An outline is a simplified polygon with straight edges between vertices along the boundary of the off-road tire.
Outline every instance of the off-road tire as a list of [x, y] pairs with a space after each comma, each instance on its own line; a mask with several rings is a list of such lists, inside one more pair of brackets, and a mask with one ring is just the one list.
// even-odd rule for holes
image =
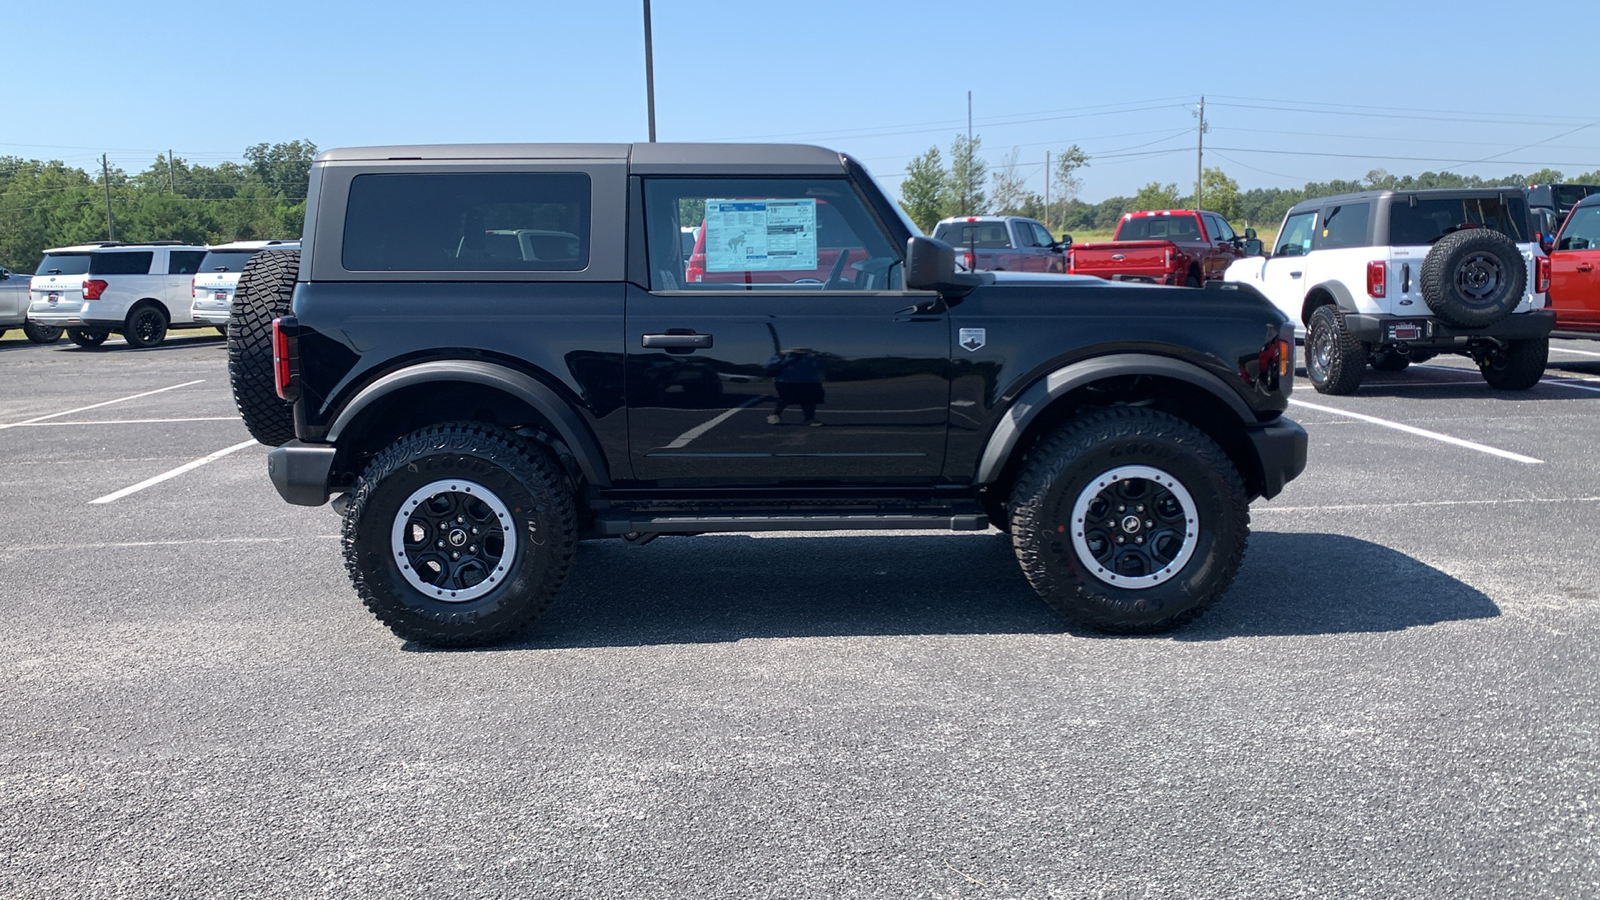
[[[370, 462], [357, 481], [344, 514], [342, 537], [347, 572], [366, 607], [399, 637], [437, 646], [473, 646], [501, 642], [521, 634], [547, 607], [567, 576], [576, 543], [576, 515], [571, 491], [557, 462], [541, 449], [497, 428], [474, 423], [450, 423], [427, 428], [398, 439]], [[449, 511], [449, 503], [475, 504], [488, 512], [486, 527], [502, 528], [502, 555], [490, 559], [479, 571], [493, 574], [469, 585], [442, 567], [437, 578], [427, 572], [427, 556], [446, 566], [457, 565], [441, 557], [458, 546]], [[441, 553], [434, 554], [429, 507], [436, 498], [446, 511], [440, 530]], [[483, 590], [479, 595], [454, 600], [457, 587], [464, 594]], [[463, 542], [482, 538], [460, 535]]]
[[1318, 393], [1337, 395], [1352, 394], [1358, 389], [1364, 377], [1368, 354], [1365, 345], [1353, 337], [1345, 326], [1342, 315], [1334, 305], [1322, 305], [1313, 310], [1308, 322], [1305, 351], [1305, 366], [1308, 378]]
[[29, 341], [36, 344], [49, 344], [57, 342], [62, 337], [63, 329], [58, 326], [41, 325], [30, 321], [24, 323], [23, 328], [24, 333]]
[[1506, 348], [1500, 353], [1479, 363], [1481, 373], [1491, 388], [1507, 391], [1521, 391], [1530, 389], [1542, 379], [1548, 360], [1549, 338], [1510, 340]]
[[122, 331], [125, 340], [129, 346], [139, 348], [149, 348], [157, 346], [162, 343], [168, 331], [169, 321], [166, 313], [158, 306], [153, 303], [146, 302], [137, 305], [129, 312]]
[[243, 269], [231, 304], [229, 321], [226, 327], [230, 383], [236, 406], [248, 431], [263, 445], [278, 446], [294, 438], [293, 405], [277, 396], [273, 370], [272, 321], [289, 313], [292, 295], [299, 270], [299, 250], [263, 250], [252, 255]]
[[109, 330], [101, 328], [69, 328], [65, 329], [68, 339], [74, 344], [80, 347], [89, 348], [98, 347], [106, 342], [110, 334]]
[[1370, 355], [1369, 360], [1372, 367], [1375, 371], [1390, 373], [1397, 373], [1406, 370], [1413, 360], [1405, 353], [1393, 350], [1381, 350]]
[[1527, 276], [1526, 263], [1511, 237], [1487, 228], [1465, 228], [1445, 235], [1435, 242], [1422, 263], [1419, 285], [1423, 298], [1434, 315], [1448, 324], [1466, 328], [1482, 328], [1499, 321], [1509, 315], [1523, 299]]
[[[1075, 418], [1044, 439], [1029, 454], [1011, 496], [1011, 538], [1023, 572], [1042, 599], [1074, 623], [1106, 633], [1141, 634], [1171, 630], [1196, 618], [1225, 592], [1235, 576], [1248, 543], [1249, 507], [1242, 479], [1227, 455], [1205, 433], [1172, 415], [1145, 408], [1123, 407], [1094, 411]], [[1188, 545], [1188, 555], [1148, 575], [1130, 578], [1147, 584], [1123, 586], [1093, 553], [1096, 545], [1110, 552], [1137, 552], [1131, 543], [1113, 547], [1110, 535], [1078, 532], [1077, 508], [1084, 503], [1093, 512], [1100, 499], [1141, 483], [1156, 496], [1168, 485], [1168, 500], [1178, 504], [1177, 533], [1158, 538], [1164, 523], [1148, 529], [1151, 551], [1162, 538]], [[1190, 503], [1183, 507], [1169, 485], [1177, 484]]]

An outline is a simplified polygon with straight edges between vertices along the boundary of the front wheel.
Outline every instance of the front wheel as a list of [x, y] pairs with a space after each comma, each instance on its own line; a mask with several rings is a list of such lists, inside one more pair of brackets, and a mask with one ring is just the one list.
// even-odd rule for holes
[[101, 328], [67, 328], [66, 333], [70, 341], [79, 347], [92, 348], [102, 345], [109, 338], [109, 330]]
[[1498, 390], [1515, 391], [1529, 390], [1541, 380], [1548, 361], [1549, 342], [1547, 338], [1510, 340], [1505, 347], [1479, 360], [1480, 371], [1490, 387]]
[[1045, 601], [1074, 622], [1101, 631], [1127, 634], [1152, 633], [1173, 629], [1198, 616], [1227, 590], [1239, 568], [1248, 540], [1249, 511], [1244, 486], [1236, 468], [1214, 441], [1189, 423], [1152, 409], [1125, 407], [1097, 411], [1076, 418], [1045, 439], [1031, 453], [1011, 497], [1011, 536], [1025, 576]]
[[38, 344], [51, 344], [59, 340], [64, 330], [57, 326], [43, 325], [29, 321], [24, 323], [23, 330], [29, 341]]
[[496, 643], [518, 635], [543, 612], [566, 578], [576, 541], [574, 501], [559, 467], [547, 455], [501, 430], [468, 422], [430, 427], [399, 439], [370, 463], [357, 482], [344, 516], [343, 544], [347, 570], [360, 597], [371, 612], [400, 637], [438, 646], [466, 646]]

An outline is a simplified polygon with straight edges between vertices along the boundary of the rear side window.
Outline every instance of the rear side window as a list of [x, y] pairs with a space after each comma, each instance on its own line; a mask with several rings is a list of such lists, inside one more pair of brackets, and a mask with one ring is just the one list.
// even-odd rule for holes
[[140, 275], [149, 273], [154, 253], [146, 250], [132, 252], [100, 252], [92, 255], [88, 274], [107, 275]]
[[240, 272], [249, 259], [257, 251], [251, 250], [242, 250], [238, 251], [213, 251], [206, 254], [199, 267], [199, 273]]
[[591, 201], [589, 176], [579, 173], [411, 173], [359, 175], [352, 180], [344, 229], [342, 265], [348, 271], [580, 271], [588, 267]]
[[90, 256], [86, 254], [49, 254], [44, 256], [34, 274], [39, 275], [73, 275], [86, 274], [89, 270]]
[[1316, 248], [1325, 249], [1359, 247], [1368, 245], [1367, 235], [1372, 204], [1363, 202], [1338, 205], [1325, 208], [1323, 212], [1322, 223], [1315, 242]]
[[1503, 233], [1518, 243], [1528, 241], [1529, 216], [1526, 202], [1520, 195], [1446, 199], [1442, 198], [1426, 198], [1401, 195], [1393, 199], [1390, 215], [1390, 244], [1403, 246], [1431, 244], [1446, 234], [1465, 226], [1485, 227]]
[[170, 252], [168, 274], [195, 274], [199, 269], [200, 264], [207, 254], [203, 251], [175, 251]]

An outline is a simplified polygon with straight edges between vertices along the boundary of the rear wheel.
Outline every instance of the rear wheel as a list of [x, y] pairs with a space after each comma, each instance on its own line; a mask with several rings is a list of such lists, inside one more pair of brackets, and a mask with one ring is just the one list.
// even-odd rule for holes
[[130, 346], [141, 348], [154, 347], [162, 343], [167, 333], [169, 321], [165, 312], [156, 305], [147, 303], [135, 307], [129, 314], [124, 327], [123, 334], [125, 339]]
[[567, 576], [575, 545], [576, 519], [573, 497], [556, 462], [540, 450], [501, 430], [467, 422], [427, 428], [402, 438], [374, 458], [357, 481], [344, 515], [343, 540], [346, 568], [367, 609], [400, 637], [440, 646], [482, 645], [516, 637], [544, 611]]
[[1506, 347], [1479, 360], [1480, 370], [1489, 386], [1497, 390], [1518, 391], [1530, 389], [1541, 380], [1548, 360], [1549, 343], [1547, 338], [1508, 341]]
[[66, 333], [69, 340], [77, 346], [88, 348], [98, 347], [108, 339], [110, 333], [108, 329], [98, 328], [67, 328]]
[[1346, 328], [1342, 317], [1334, 306], [1324, 305], [1314, 310], [1308, 322], [1306, 344], [1306, 372], [1314, 388], [1320, 393], [1337, 395], [1354, 393], [1362, 381], [1367, 360], [1366, 346], [1355, 339]]
[[1243, 482], [1231, 461], [1209, 437], [1185, 421], [1152, 409], [1125, 407], [1091, 412], [1068, 423], [1032, 451], [1012, 494], [1011, 538], [1025, 575], [1043, 599], [1074, 622], [1099, 630], [1117, 633], [1150, 633], [1172, 629], [1198, 616], [1226, 590], [1239, 567], [1248, 539], [1249, 510]]
[[226, 327], [230, 383], [235, 403], [248, 430], [258, 441], [269, 446], [281, 445], [295, 437], [292, 404], [277, 396], [273, 370], [272, 321], [289, 313], [292, 295], [299, 268], [299, 250], [267, 250], [253, 254], [243, 269], [232, 302], [229, 321]]
[[49, 344], [58, 341], [62, 335], [63, 329], [57, 326], [42, 325], [30, 321], [24, 323], [23, 330], [29, 341], [38, 344]]

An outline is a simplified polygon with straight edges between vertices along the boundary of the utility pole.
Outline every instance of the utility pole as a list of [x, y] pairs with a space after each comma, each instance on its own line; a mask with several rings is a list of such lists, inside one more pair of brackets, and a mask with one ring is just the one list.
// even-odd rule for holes
[[114, 241], [114, 225], [112, 212], [110, 186], [109, 183], [109, 172], [107, 156], [103, 153], [102, 157], [103, 173], [103, 182], [105, 189], [108, 223], [108, 240]]
[[967, 93], [968, 121], [967, 133], [968, 141], [967, 149], [968, 160], [963, 172], [962, 197], [962, 215], [970, 215], [969, 198], [969, 190], [971, 183], [972, 164], [974, 159], [972, 141], [973, 137], [972, 118], [972, 93], [969, 89]]
[[653, 54], [650, 0], [643, 0], [646, 78], [647, 87], [648, 125], [648, 136], [649, 142], [656, 142], [656, 125], [653, 80]]
[[1203, 161], [1203, 136], [1206, 130], [1206, 123], [1204, 113], [1205, 98], [1201, 96], [1199, 102], [1197, 144], [1197, 176], [1195, 193], [1194, 210], [1200, 211], [1202, 203]]
[[1050, 188], [1050, 174], [1051, 152], [1047, 151], [1046, 157], [1045, 174], [1045, 196], [1044, 194], [1045, 206], [1044, 210], [1045, 216], [1045, 222], [1047, 229], [1051, 226]]
[[169, 169], [169, 188], [171, 192], [175, 193], [175, 180], [173, 160], [173, 151], [169, 148], [167, 158]]

